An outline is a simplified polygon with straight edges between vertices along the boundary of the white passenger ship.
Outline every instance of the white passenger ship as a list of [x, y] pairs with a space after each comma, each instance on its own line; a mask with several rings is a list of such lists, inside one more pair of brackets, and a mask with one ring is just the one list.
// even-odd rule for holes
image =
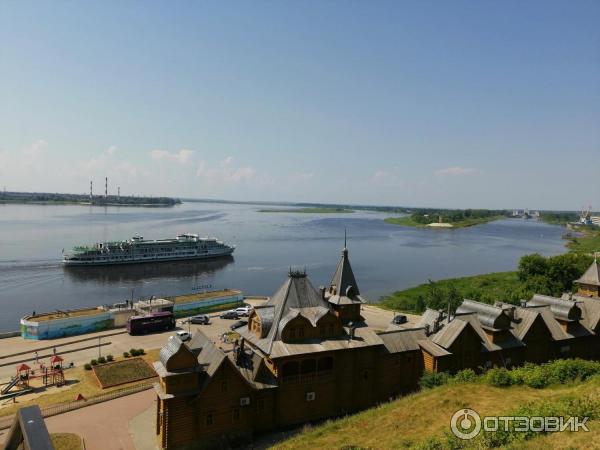
[[63, 265], [104, 265], [125, 264], [193, 259], [206, 259], [229, 255], [233, 253], [235, 247], [227, 244], [215, 238], [201, 238], [196, 234], [186, 233], [178, 236], [174, 239], [152, 240], [144, 240], [142, 236], [136, 236], [126, 241], [97, 243], [92, 246], [79, 246], [67, 253], [63, 252]]

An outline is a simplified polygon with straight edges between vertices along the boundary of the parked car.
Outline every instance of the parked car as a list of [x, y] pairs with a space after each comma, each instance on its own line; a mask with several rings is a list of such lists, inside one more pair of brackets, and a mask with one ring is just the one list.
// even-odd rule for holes
[[183, 342], [185, 342], [191, 339], [191, 335], [189, 332], [181, 330], [176, 331], [176, 332], [174, 336], [176, 336]]
[[235, 311], [239, 316], [244, 317], [248, 317], [252, 311], [254, 309], [250, 306], [246, 306], [242, 307], [239, 307], [235, 309]]
[[232, 331], [243, 326], [247, 325], [248, 321], [243, 320], [239, 320], [230, 326], [230, 328]]
[[407, 323], [407, 317], [404, 315], [396, 315], [392, 320], [392, 324], [394, 324], [398, 325]]
[[230, 310], [222, 313], [221, 313], [219, 317], [223, 319], [230, 319], [237, 320], [239, 317], [238, 313], [234, 310]]
[[191, 317], [190, 322], [193, 324], [201, 324], [205, 325], [209, 324], [210, 320], [209, 316], [205, 315], [198, 315]]

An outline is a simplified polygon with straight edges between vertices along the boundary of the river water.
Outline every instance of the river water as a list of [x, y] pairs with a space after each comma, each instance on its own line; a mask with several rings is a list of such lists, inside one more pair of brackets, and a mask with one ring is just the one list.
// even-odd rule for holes
[[[0, 331], [17, 330], [19, 318], [34, 311], [38, 312], [114, 303], [132, 297], [188, 293], [207, 285], [242, 289], [247, 295], [270, 295], [284, 281], [289, 267], [306, 268], [314, 287], [328, 283], [338, 261], [346, 227], [350, 258], [362, 294], [372, 301], [392, 291], [413, 286], [426, 281], [496, 271], [513, 270], [522, 254], [534, 252], [550, 255], [564, 252], [563, 228], [520, 219], [508, 219], [474, 227], [452, 230], [417, 229], [385, 224], [383, 220], [388, 214], [360, 211], [348, 214], [259, 213], [261, 206], [193, 202], [169, 208], [99, 207], [72, 205], [0, 205]], [[233, 257], [218, 260], [88, 268], [64, 268], [60, 262], [62, 249], [107, 240], [122, 240], [138, 234], [148, 238], [168, 238], [184, 232], [215, 236], [237, 246]]]

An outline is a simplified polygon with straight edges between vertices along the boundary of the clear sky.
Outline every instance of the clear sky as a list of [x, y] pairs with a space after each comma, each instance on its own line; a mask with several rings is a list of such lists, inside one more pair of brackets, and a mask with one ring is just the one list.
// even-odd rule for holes
[[0, 1], [0, 189], [33, 191], [86, 192], [92, 178], [99, 193], [106, 175], [112, 192], [159, 195], [240, 200], [273, 200], [453, 207], [576, 209], [589, 204], [600, 209], [600, 1], [277, 1], [204, 2], [96, 1]]

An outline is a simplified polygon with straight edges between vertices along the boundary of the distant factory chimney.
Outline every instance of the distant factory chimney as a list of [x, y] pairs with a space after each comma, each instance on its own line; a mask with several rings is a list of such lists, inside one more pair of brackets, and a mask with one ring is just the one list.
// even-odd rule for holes
[[105, 177], [105, 198], [107, 198], [108, 194], [108, 179], [109, 178]]
[[90, 202], [92, 201], [93, 197], [93, 181], [90, 181]]
[[118, 187], [118, 196], [120, 199], [120, 187]]

